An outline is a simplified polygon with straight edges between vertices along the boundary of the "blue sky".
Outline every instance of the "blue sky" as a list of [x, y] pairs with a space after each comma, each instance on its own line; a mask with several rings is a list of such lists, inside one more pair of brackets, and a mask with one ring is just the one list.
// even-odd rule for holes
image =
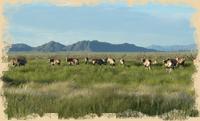
[[85, 40], [96, 40], [109, 42], [114, 43], [130, 43], [142, 46], [146, 46], [154, 44], [159, 45], [171, 45], [182, 44], [184, 45], [194, 43], [194, 38], [193, 36], [194, 30], [190, 23], [190, 18], [195, 11], [195, 10], [188, 6], [180, 5], [176, 6], [155, 4], [139, 5], [131, 7], [126, 4], [121, 3], [111, 4], [106, 3], [94, 6], [84, 6], [78, 7], [66, 6], [62, 6], [62, 7], [49, 4], [40, 3], [33, 3], [35, 4], [19, 5], [13, 5], [5, 4], [5, 14], [8, 20], [9, 24], [9, 33], [12, 35], [14, 43], [25, 43], [34, 46], [40, 45], [49, 41], [56, 41], [65, 44], [71, 44], [78, 41]]

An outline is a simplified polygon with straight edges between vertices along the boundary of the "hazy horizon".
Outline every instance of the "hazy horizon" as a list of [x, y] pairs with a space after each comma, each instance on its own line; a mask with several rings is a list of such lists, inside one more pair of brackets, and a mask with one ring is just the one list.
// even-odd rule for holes
[[154, 44], [146, 46], [142, 46], [132, 43], [124, 42], [126, 43], [113, 43], [104, 41], [96, 40], [84, 40], [78, 41], [74, 43], [70, 44], [64, 44], [64, 43], [52, 40], [53, 41], [47, 41], [49, 42], [42, 43], [39, 45], [37, 45], [33, 46], [27, 43], [20, 42], [16, 43], [11, 43], [14, 44], [24, 44], [28, 45], [32, 47], [35, 47], [43, 45], [48, 43], [53, 42], [59, 43], [66, 46], [74, 44], [78, 42], [85, 41], [91, 41], [89, 42], [93, 41], [104, 42], [112, 44], [123, 44], [128, 43], [129, 44], [133, 44], [137, 46], [143, 47], [156, 46], [184, 46], [193, 45], [197, 45], [195, 43], [185, 44], [181, 44], [177, 45], [179, 44], [169, 45], [164, 45], [160, 44], [162, 45], [158, 44], [156, 45]]
[[112, 4], [105, 3], [100, 5], [90, 6], [82, 6], [78, 7], [66, 6], [59, 7], [54, 5], [42, 3], [35, 3], [33, 4], [15, 5], [5, 4], [5, 13], [4, 13], [8, 20], [9, 26], [9, 30], [8, 32], [12, 35], [14, 43], [23, 43], [27, 44], [31, 46], [36, 46], [41, 45], [50, 41], [55, 41], [61, 43], [65, 45], [69, 45], [83, 40], [98, 40], [103, 42], [107, 42], [115, 44], [129, 43], [144, 47], [152, 45], [184, 45], [195, 44], [194, 35], [194, 28], [190, 24], [190, 17], [195, 11], [194, 9], [188, 6], [184, 5], [165, 5], [155, 4], [139, 5], [131, 7], [124, 3], [120, 3]]

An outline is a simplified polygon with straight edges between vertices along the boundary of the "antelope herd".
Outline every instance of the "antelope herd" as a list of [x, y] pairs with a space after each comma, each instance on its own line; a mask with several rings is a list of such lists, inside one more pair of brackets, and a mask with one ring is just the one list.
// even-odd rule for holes
[[[170, 72], [176, 68], [176, 67], [180, 66], [184, 66], [185, 64], [186, 59], [184, 58], [176, 57], [178, 58], [169, 58], [165, 60], [162, 61], [163, 65], [166, 69], [166, 71]], [[115, 66], [117, 62], [116, 61], [115, 59], [110, 57], [106, 58], [91, 58], [85, 57], [84, 62], [85, 64], [100, 65], [108, 65]], [[146, 69], [150, 70], [152, 69], [152, 65], [155, 65], [159, 63], [155, 60], [153, 61], [150, 59], [146, 58], [142, 58], [141, 60], [141, 64], [143, 64], [143, 65]], [[25, 57], [15, 57], [17, 58], [13, 58], [12, 61], [11, 60], [13, 66], [25, 66], [27, 62], [27, 61]], [[78, 65], [80, 64], [80, 60], [77, 58], [72, 58], [66, 57], [66, 63], [69, 65]], [[61, 65], [61, 60], [57, 58], [49, 58], [48, 61], [52, 66], [57, 65]], [[124, 59], [123, 58], [119, 59], [119, 65], [124, 65], [126, 64]]]

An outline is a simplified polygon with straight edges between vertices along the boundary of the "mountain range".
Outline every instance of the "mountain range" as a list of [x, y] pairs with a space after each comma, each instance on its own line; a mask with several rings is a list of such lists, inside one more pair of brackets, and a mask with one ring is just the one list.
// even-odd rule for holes
[[146, 48], [137, 46], [133, 44], [124, 43], [122, 44], [113, 44], [106, 42], [102, 42], [95, 40], [91, 41], [85, 40], [84, 41], [80, 41], [76, 43], [69, 45], [67, 45], [67, 46], [57, 42], [53, 41], [51, 41], [40, 46], [34, 47], [32, 47], [28, 45], [21, 43], [17, 44], [13, 44], [10, 49], [9, 51], [15, 52], [26, 51], [34, 51], [47, 52], [51, 52], [68, 51], [82, 51], [99, 52], [154, 52], [158, 50], [150, 49]]
[[125, 43], [121, 44], [113, 44], [106, 42], [102, 42], [95, 40], [92, 41], [86, 40], [82, 41], [80, 41], [70, 45], [64, 45], [60, 43], [53, 41], [51, 41], [40, 46], [34, 47], [32, 47], [28, 45], [23, 43], [13, 44], [9, 50], [9, 51], [13, 52], [32, 51], [46, 52], [50, 52], [69, 51], [81, 51], [98, 52], [147, 52], [166, 51], [187, 51], [196, 50], [196, 48], [195, 44], [187, 45], [181, 45], [167, 46], [151, 45], [153, 46], [143, 47], [137, 46], [134, 44]]

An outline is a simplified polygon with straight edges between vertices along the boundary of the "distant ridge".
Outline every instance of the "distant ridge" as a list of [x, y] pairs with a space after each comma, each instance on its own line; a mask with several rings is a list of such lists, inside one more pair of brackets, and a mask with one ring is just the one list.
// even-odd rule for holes
[[51, 41], [49, 42], [44, 44], [40, 46], [33, 48], [34, 51], [45, 51], [54, 52], [61, 51], [65, 51], [65, 48], [66, 46], [59, 43], [57, 42]]
[[49, 52], [70, 51], [80, 51], [99, 52], [148, 52], [163, 51], [170, 52], [177, 51], [175, 52], [182, 51], [197, 51], [197, 48], [195, 44], [183, 45], [164, 46], [156, 45], [152, 45], [147, 47], [143, 47], [137, 46], [133, 44], [126, 43], [120, 44], [113, 44], [106, 42], [102, 42], [95, 40], [91, 41], [87, 40], [83, 40], [70, 45], [68, 45], [66, 46], [60, 43], [53, 41], [51, 41], [40, 46], [36, 47], [32, 47], [28, 45], [22, 43], [14, 44], [12, 46], [9, 50], [9, 51], [14, 52], [26, 52], [30, 51]]
[[33, 49], [34, 48], [30, 46], [22, 43], [18, 43], [20, 44], [13, 44], [9, 50], [10, 51], [17, 51], [15, 52], [22, 51], [32, 51]]
[[196, 51], [197, 50], [197, 46], [194, 44], [191, 44], [187, 45], [179, 45], [165, 46], [156, 45], [152, 45], [148, 47], [145, 48], [153, 49], [159, 51], [165, 51], [169, 52], [176, 51]]
[[82, 41], [80, 41], [71, 45], [68, 45], [66, 46], [60, 43], [53, 41], [51, 41], [40, 46], [36, 47], [32, 47], [28, 45], [24, 44], [13, 44], [11, 48], [10, 47], [10, 51], [14, 52], [25, 51], [32, 51], [47, 52], [51, 52], [68, 51], [82, 51], [99, 52], [154, 52], [158, 50], [143, 48], [145, 47], [140, 47], [133, 44], [124, 43], [122, 44], [113, 44], [106, 42], [102, 42], [95, 40], [92, 41], [86, 40]]

